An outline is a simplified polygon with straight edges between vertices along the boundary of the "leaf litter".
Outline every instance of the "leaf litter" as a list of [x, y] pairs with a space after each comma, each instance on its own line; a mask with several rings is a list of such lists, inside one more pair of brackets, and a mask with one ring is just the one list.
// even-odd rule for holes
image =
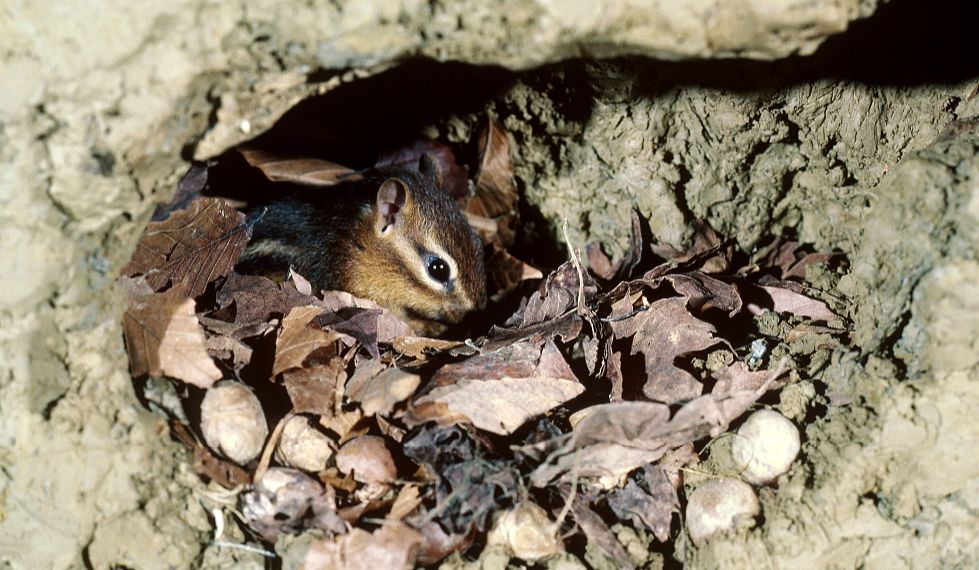
[[[492, 527], [516, 556], [552, 556], [579, 534], [622, 567], [635, 566], [609, 528], [618, 522], [649, 533], [664, 544], [677, 536], [683, 470], [696, 466], [699, 450], [774, 390], [800, 376], [751, 343], [765, 336], [752, 322], [770, 310], [791, 324], [783, 338], [764, 338], [770, 344], [830, 338], [845, 343], [841, 308], [830, 297], [811, 297], [803, 283], [808, 269], [819, 264], [846, 267], [841, 254], [806, 251], [799, 243], [778, 239], [749, 259], [704, 224], [698, 224], [692, 244], [686, 250], [646, 241], [642, 216], [634, 212], [629, 250], [613, 262], [597, 243], [585, 246], [586, 269], [572, 247], [571, 259], [548, 273], [524, 263], [513, 250], [518, 232], [517, 192], [510, 161], [509, 136], [491, 119], [480, 134], [473, 178], [448, 144], [421, 140], [381, 154], [375, 165], [415, 165], [423, 152], [431, 153], [440, 164], [446, 186], [484, 242], [493, 307], [518, 307], [467, 339], [426, 338], [376, 303], [338, 291], [314, 291], [305, 277], [291, 272], [276, 280], [233, 270], [252, 233], [243, 215], [219, 198], [202, 196], [208, 185], [208, 166], [195, 165], [182, 180], [175, 203], [159, 209], [119, 281], [128, 301], [122, 324], [133, 377], [165, 377], [175, 382], [192, 419], [203, 393], [222, 378], [245, 382], [259, 397], [269, 425], [280, 425], [268, 439], [262, 458], [240, 466], [204, 445], [199, 426], [171, 417], [172, 434], [192, 451], [194, 469], [204, 478], [239, 491], [239, 520], [252, 539], [272, 544], [282, 535], [318, 529], [303, 563], [306, 568], [403, 568], [434, 564], [455, 553], [473, 555]], [[280, 156], [263, 149], [240, 149], [245, 161], [270, 181], [287, 181], [323, 191], [364, 173], [318, 158]], [[322, 472], [304, 472], [281, 463], [281, 425], [298, 414], [331, 456]], [[512, 542], [528, 531], [548, 548]], [[303, 441], [289, 441], [293, 452], [303, 452]]]

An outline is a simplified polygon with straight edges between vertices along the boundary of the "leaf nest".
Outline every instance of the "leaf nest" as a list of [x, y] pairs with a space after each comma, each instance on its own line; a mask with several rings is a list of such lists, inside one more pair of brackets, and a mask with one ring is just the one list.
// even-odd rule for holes
[[[120, 281], [129, 303], [122, 322], [132, 371], [152, 407], [169, 417], [174, 435], [192, 451], [194, 468], [203, 477], [235, 491], [234, 515], [252, 540], [271, 545], [282, 534], [322, 529], [306, 556], [307, 568], [409, 567], [430, 564], [479, 544], [503, 542], [511, 554], [533, 561], [560, 553], [579, 534], [623, 568], [635, 565], [609, 528], [619, 522], [666, 542], [676, 537], [684, 473], [697, 468], [699, 451], [767, 395], [814, 372], [846, 338], [840, 303], [805, 284], [807, 268], [846, 269], [840, 254], [807, 252], [799, 243], [778, 239], [752, 256], [739, 252], [703, 224], [685, 251], [646, 242], [643, 219], [634, 214], [631, 248], [614, 264], [595, 243], [546, 275], [510, 254], [518, 225], [508, 136], [490, 121], [479, 140], [480, 156], [472, 181], [447, 146], [425, 140], [381, 157], [376, 165], [413, 164], [424, 151], [441, 160], [447, 186], [485, 243], [495, 307], [517, 307], [482, 333], [463, 340], [423, 337], [378, 304], [337, 291], [313, 291], [308, 281], [294, 272], [278, 280], [233, 271], [251, 233], [244, 215], [220, 198], [200, 196], [207, 184], [208, 166], [196, 166], [183, 178], [175, 202], [156, 213]], [[248, 148], [241, 155], [269, 179], [319, 186], [336, 184], [358, 172], [324, 160], [282, 157]], [[232, 403], [201, 414], [201, 400], [211, 392], [231, 387], [245, 394], [207, 400]], [[220, 450], [235, 444], [237, 463]]]

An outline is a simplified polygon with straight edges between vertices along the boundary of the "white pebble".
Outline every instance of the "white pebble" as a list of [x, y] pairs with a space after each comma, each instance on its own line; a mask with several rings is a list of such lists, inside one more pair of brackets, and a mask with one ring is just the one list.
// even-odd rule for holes
[[689, 495], [686, 511], [686, 524], [688, 533], [695, 544], [699, 546], [716, 533], [726, 531], [734, 528], [743, 522], [749, 522], [760, 513], [760, 505], [753, 489], [750, 485], [737, 479], [723, 478], [708, 480], [699, 486]]
[[756, 484], [763, 484], [771, 482], [784, 473], [788, 471], [800, 451], [800, 438], [799, 431], [792, 422], [779, 413], [771, 410], [760, 410], [750, 415], [737, 432], [732, 444], [732, 455], [736, 463], [743, 468], [743, 475], [749, 481]]
[[307, 418], [302, 416], [294, 416], [284, 426], [276, 450], [275, 456], [278, 461], [287, 466], [311, 472], [317, 472], [325, 470], [330, 459], [334, 452], [334, 444], [328, 436], [311, 426]]
[[255, 459], [261, 452], [268, 433], [268, 426], [260, 403], [252, 391], [246, 386], [240, 383], [231, 381], [223, 381], [211, 387], [207, 392], [201, 404], [201, 429], [208, 446], [218, 453], [239, 464], [243, 465]]

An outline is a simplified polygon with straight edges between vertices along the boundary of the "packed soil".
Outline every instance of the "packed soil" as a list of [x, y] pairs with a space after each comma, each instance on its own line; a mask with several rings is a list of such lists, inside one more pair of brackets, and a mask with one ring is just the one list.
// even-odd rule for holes
[[[125, 301], [116, 283], [156, 205], [169, 199], [193, 160], [208, 160], [263, 132], [296, 134], [300, 125], [320, 125], [342, 135], [400, 140], [420, 135], [464, 146], [489, 114], [512, 136], [512, 160], [521, 200], [523, 258], [553, 269], [567, 257], [562, 224], [571, 243], [602, 242], [614, 257], [628, 250], [632, 211], [638, 211], [656, 242], [683, 246], [701, 219], [749, 253], [778, 235], [848, 257], [848, 274], [814, 273], [808, 281], [846, 306], [850, 341], [812, 365], [775, 406], [803, 431], [802, 455], [789, 473], [759, 492], [763, 514], [754, 525], [694, 547], [676, 520], [669, 549], [649, 554], [648, 540], [626, 529], [617, 535], [641, 566], [886, 568], [979, 566], [979, 457], [972, 450], [979, 437], [979, 340], [979, 78], [964, 7], [934, 13], [911, 2], [859, 3], [861, 20], [820, 45], [782, 53], [748, 37], [744, 54], [731, 47], [711, 53], [633, 44], [616, 35], [615, 50], [597, 40], [577, 52], [559, 35], [554, 49], [521, 54], [493, 47], [482, 24], [460, 16], [418, 34], [421, 47], [401, 45], [397, 17], [371, 4], [336, 21], [341, 42], [315, 44], [303, 33], [218, 5], [187, 1], [175, 13], [159, 8], [115, 7], [132, 28], [76, 32], [65, 15], [38, 9], [19, 17], [52, 26], [50, 31], [12, 34], [12, 47], [0, 56], [0, 83], [6, 85], [0, 119], [4, 275], [0, 292], [0, 563], [10, 568], [256, 568], [294, 567], [302, 555], [286, 540], [276, 545], [277, 557], [214, 543], [214, 507], [226, 498], [194, 473], [187, 450], [171, 439], [167, 423], [136, 396], [120, 328]], [[468, 567], [504, 568], [505, 556], [496, 552]], [[777, 61], [722, 59], [665, 61], [674, 58], [748, 55]], [[378, 25], [369, 50], [353, 31]], [[241, 542], [244, 533], [228, 521], [222, 541]], [[513, 41], [533, 22], [514, 17]], [[53, 72], [30, 73], [50, 56]], [[602, 557], [589, 557], [586, 564], [602, 568]]]

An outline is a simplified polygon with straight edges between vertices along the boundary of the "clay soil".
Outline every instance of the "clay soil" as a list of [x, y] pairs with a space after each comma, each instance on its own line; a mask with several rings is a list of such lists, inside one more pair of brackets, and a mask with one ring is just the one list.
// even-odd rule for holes
[[[745, 52], [715, 46], [702, 53], [628, 41], [613, 30], [607, 42], [547, 36], [548, 46], [524, 54], [497, 46], [530, 42], [522, 31], [540, 23], [511, 5], [511, 32], [502, 32], [492, 9], [413, 11], [400, 15], [368, 2], [322, 19], [319, 44], [289, 2], [269, 2], [265, 12], [190, 0], [166, 7], [93, 1], [66, 8], [23, 7], [0, 17], [9, 44], [0, 54], [0, 220], [0, 566], [7, 568], [277, 568], [295, 564], [286, 544], [275, 559], [214, 543], [214, 507], [225, 499], [193, 473], [185, 449], [170, 439], [166, 422], [138, 400], [129, 374], [121, 331], [122, 297], [115, 284], [156, 204], [168, 200], [191, 161], [208, 159], [270, 129], [316, 120], [338, 132], [395, 139], [416, 133], [459, 144], [471, 140], [482, 116], [493, 114], [513, 137], [513, 160], [526, 221], [524, 253], [532, 262], [551, 267], [565, 258], [560, 223], [569, 220], [571, 242], [600, 241], [617, 255], [627, 246], [630, 212], [638, 209], [656, 240], [679, 245], [691, 237], [695, 220], [705, 220], [747, 252], [778, 235], [848, 256], [850, 270], [844, 277], [815, 273], [810, 280], [849, 306], [850, 342], [804, 372], [805, 381], [783, 393], [778, 408], [803, 428], [802, 458], [777, 485], [760, 490], [763, 515], [754, 526], [695, 547], [675, 528], [676, 542], [647, 565], [683, 563], [694, 568], [926, 568], [979, 566], [979, 413], [979, 70], [965, 3], [935, 11], [911, 1], [831, 3], [853, 7], [839, 28], [785, 36], [786, 53], [745, 35]], [[76, 22], [105, 12], [118, 24]], [[240, 541], [243, 534], [230, 523], [223, 540]]]

